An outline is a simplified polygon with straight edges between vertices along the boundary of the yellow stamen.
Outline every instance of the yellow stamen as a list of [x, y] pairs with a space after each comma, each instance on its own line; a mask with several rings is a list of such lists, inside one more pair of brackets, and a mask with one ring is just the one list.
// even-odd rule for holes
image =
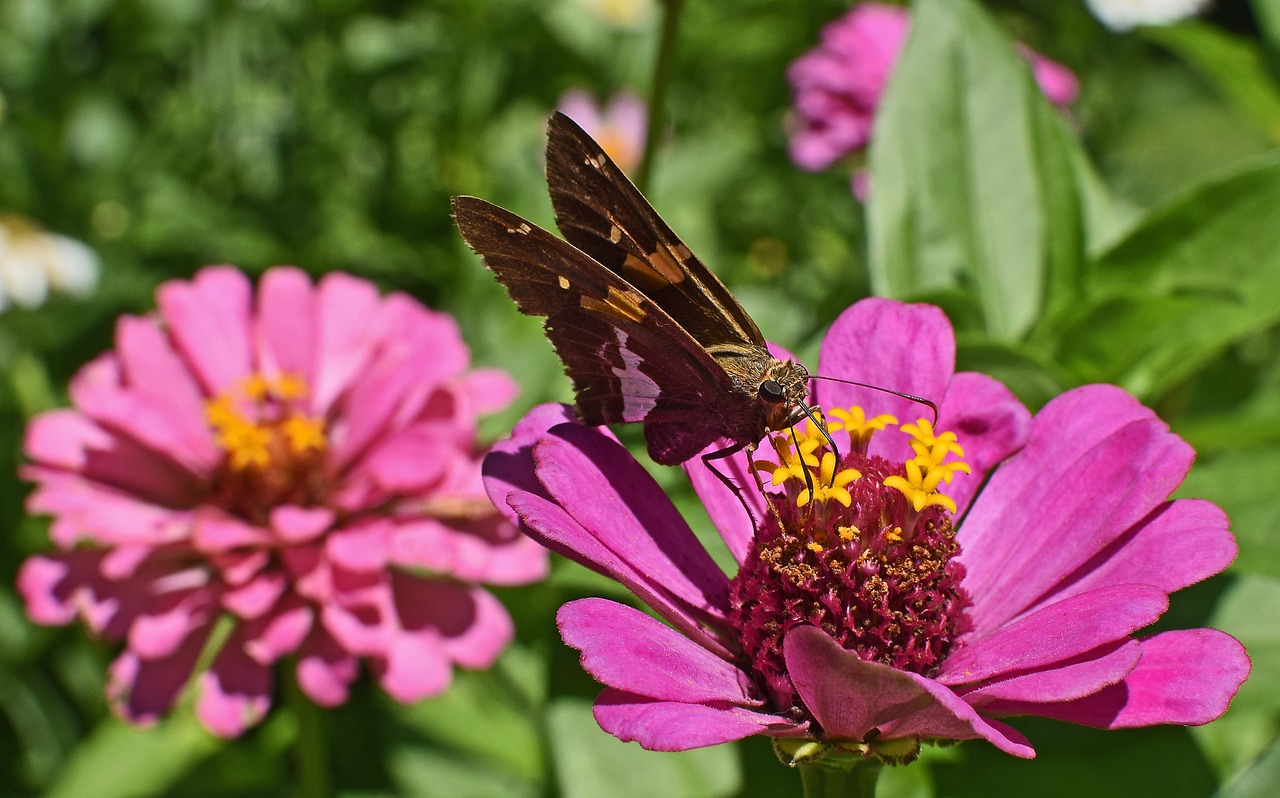
[[889, 424], [898, 424], [896, 417], [886, 414], [878, 415], [868, 419], [862, 407], [854, 406], [847, 409], [836, 408], [831, 410], [830, 414], [840, 420], [837, 424], [832, 422], [831, 429], [847, 429], [851, 444], [854, 450], [865, 453], [867, 446], [875, 432], [885, 430]]
[[232, 388], [206, 402], [205, 415], [217, 445], [227, 453], [227, 463], [233, 471], [242, 471], [250, 468], [265, 469], [284, 466], [291, 457], [325, 449], [328, 444], [324, 418], [312, 418], [292, 408], [292, 401], [306, 395], [308, 389], [304, 380], [294, 375], [282, 375], [273, 380], [256, 373], [238, 381]]

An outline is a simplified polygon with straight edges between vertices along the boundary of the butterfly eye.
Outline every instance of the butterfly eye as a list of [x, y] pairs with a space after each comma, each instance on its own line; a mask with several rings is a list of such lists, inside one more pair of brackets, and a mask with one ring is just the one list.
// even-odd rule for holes
[[774, 404], [782, 402], [785, 398], [784, 390], [780, 383], [773, 379], [769, 379], [760, 384], [758, 393], [760, 397], [767, 402]]

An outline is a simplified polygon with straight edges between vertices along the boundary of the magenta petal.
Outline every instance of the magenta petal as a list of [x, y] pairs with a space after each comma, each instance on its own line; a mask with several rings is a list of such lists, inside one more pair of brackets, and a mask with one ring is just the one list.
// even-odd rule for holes
[[575, 520], [618, 558], [646, 576], [650, 582], [704, 610], [718, 615], [727, 602], [728, 580], [703, 547], [664, 492], [651, 477], [615, 440], [584, 427], [568, 424], [556, 427], [548, 438], [540, 442], [534, 450], [538, 479], [558, 504], [572, 509]]
[[75, 618], [77, 611], [76, 602], [69, 600], [65, 593], [66, 581], [74, 566], [69, 560], [74, 554], [50, 557], [35, 555], [24, 561], [18, 572], [16, 586], [25, 603], [28, 616], [36, 623], [49, 626], [70, 624]]
[[967, 572], [965, 584], [974, 600], [971, 616], [978, 630], [990, 629], [1025, 610], [1163, 502], [1182, 479], [1190, 465], [1192, 451], [1146, 408], [1115, 386], [1086, 386], [1056, 397], [1035, 417], [1029, 443], [994, 473], [962, 523], [958, 535]]
[[967, 638], [942, 663], [939, 681], [949, 685], [970, 684], [1009, 673], [1021, 672], [1049, 666], [1064, 661], [1125, 637], [1155, 621], [1169, 605], [1166, 594], [1157, 588], [1144, 585], [1118, 585], [1085, 593], [1045, 606], [986, 635]]
[[332, 531], [324, 540], [324, 550], [330, 562], [355, 572], [376, 573], [384, 569], [390, 558], [390, 538], [395, 526], [385, 519], [364, 523], [357, 527]]
[[1234, 536], [1229, 532], [1227, 515], [1211, 502], [1193, 499], [1182, 499], [1166, 503], [1129, 530], [1113, 544], [1080, 569], [1085, 574], [1078, 581], [1056, 593], [1059, 598], [1107, 585], [1140, 580], [1172, 593], [1222, 571], [1234, 558], [1238, 549]]
[[[914, 395], [937, 402], [943, 398], [954, 371], [955, 344], [952, 326], [939, 308], [929, 305], [903, 303], [889, 299], [869, 298], [858, 302], [838, 317], [824, 338], [816, 374], [861, 382]], [[819, 380], [815, 392], [822, 406], [828, 410], [856, 405], [865, 408], [869, 417], [888, 412], [905, 424], [927, 414], [927, 409], [916, 403], [879, 391]], [[872, 453], [902, 449], [904, 459], [910, 455], [904, 440], [895, 441], [899, 436], [880, 435], [872, 440]]]
[[532, 447], [554, 426], [575, 420], [574, 410], [563, 404], [548, 403], [534, 407], [515, 425], [510, 437], [495, 444], [483, 461], [482, 472], [486, 493], [497, 509], [512, 523], [518, 523], [518, 519], [507, 503], [507, 496], [515, 489], [546, 497], [546, 493], [536, 478]]
[[721, 703], [758, 706], [762, 703], [752, 698], [744, 688], [749, 679], [738, 668], [713, 654], [678, 632], [636, 609], [604, 599], [581, 599], [564, 604], [557, 613], [557, 623], [564, 643], [580, 651], [583, 668], [608, 687], [657, 700], [688, 703]]
[[788, 671], [799, 694], [829, 739], [863, 741], [875, 729], [882, 738], [928, 737], [957, 740], [982, 738], [1005, 752], [1026, 759], [1035, 755], [1027, 740], [1003, 725], [992, 725], [949, 689], [925, 677], [877, 663], [863, 661], [856, 653], [843, 650], [825, 633], [814, 627], [801, 627], [790, 631], [783, 644]]
[[574, 520], [564, 509], [552, 502], [532, 494], [515, 491], [511, 495], [509, 502], [527, 528], [529, 534], [552, 551], [559, 553], [623, 584], [649, 606], [691, 638], [707, 648], [727, 658], [731, 656], [727, 647], [708, 627], [709, 622], [723, 622], [723, 610], [700, 607], [679, 596], [671, 595], [660, 582], [620, 557]]
[[260, 664], [269, 666], [284, 656], [297, 650], [314, 626], [315, 614], [313, 608], [296, 597], [287, 597], [270, 616], [254, 624], [251, 631], [246, 630], [244, 647], [247, 655]]
[[233, 738], [260, 722], [271, 705], [272, 671], [245, 655], [241, 634], [234, 634], [223, 648], [209, 670], [201, 676], [199, 696], [196, 703], [196, 713], [202, 724], [214, 735], [225, 738]]
[[506, 371], [490, 368], [475, 368], [460, 381], [458, 388], [468, 399], [474, 411], [479, 414], [493, 413], [507, 407], [519, 393], [519, 386]]
[[1074, 700], [1097, 692], [1103, 688], [1120, 682], [1134, 669], [1142, 657], [1141, 644], [1134, 639], [1119, 644], [1112, 650], [1099, 656], [1070, 663], [1052, 668], [1019, 675], [1000, 680], [963, 694], [965, 701], [980, 709], [994, 701], [1027, 701], [1044, 703]]
[[982, 374], [964, 371], [953, 378], [939, 407], [939, 429], [956, 433], [964, 451], [963, 460], [974, 470], [970, 475], [959, 474], [945, 492], [957, 503], [956, 517], [963, 517], [965, 510], [990, 471], [997, 465], [1025, 445], [1031, 430], [1031, 413], [1001, 382]]
[[[744, 561], [755, 532], [755, 519], [765, 519], [767, 511], [763, 494], [756, 488], [754, 479], [750, 474], [745, 453], [715, 460], [713, 466], [741, 488], [741, 500], [697, 457], [686, 462], [682, 466], [694, 489], [733, 557], [740, 564]], [[715, 443], [706, 451], [713, 451], [721, 444]]]
[[438, 580], [393, 574], [393, 584], [396, 612], [404, 629], [410, 632], [430, 630], [436, 646], [452, 661], [469, 668], [488, 668], [514, 636], [514, 626], [505, 608], [493, 595], [480, 588]]
[[308, 385], [312, 385], [315, 356], [312, 348], [316, 340], [316, 317], [314, 291], [310, 278], [302, 270], [292, 267], [275, 267], [264, 273], [258, 285], [256, 318], [257, 360], [260, 370], [268, 374], [287, 374], [301, 377]]
[[306, 508], [293, 505], [279, 505], [272, 510], [270, 516], [271, 528], [281, 539], [290, 543], [299, 543], [314, 539], [331, 527], [335, 520], [335, 512], [327, 508], [319, 507]]
[[251, 284], [243, 272], [228, 266], [202, 268], [191, 282], [169, 281], [157, 289], [157, 303], [174, 342], [201, 383], [205, 395], [217, 394], [235, 381], [248, 375], [253, 370], [249, 333]]
[[1121, 683], [1079, 700], [1059, 703], [995, 702], [988, 709], [1005, 714], [1032, 714], [1099, 728], [1129, 728], [1161, 724], [1198, 725], [1210, 722], [1223, 714], [1250, 671], [1251, 665], [1243, 646], [1231, 636], [1216, 629], [1173, 630], [1142, 641], [1142, 658], [1138, 665]]
[[452, 440], [456, 433], [453, 428], [437, 424], [416, 424], [403, 429], [373, 445], [370, 450], [350, 471], [353, 477], [367, 477], [372, 479], [382, 491], [389, 493], [405, 493], [422, 492], [440, 480], [448, 463], [439, 453], [452, 452]]
[[644, 748], [657, 751], [680, 751], [730, 742], [763, 733], [773, 736], [804, 736], [803, 728], [784, 718], [755, 712], [738, 707], [714, 707], [698, 704], [658, 701], [608, 688], [598, 697], [593, 710], [594, 717], [602, 729], [625, 742], [636, 741]]

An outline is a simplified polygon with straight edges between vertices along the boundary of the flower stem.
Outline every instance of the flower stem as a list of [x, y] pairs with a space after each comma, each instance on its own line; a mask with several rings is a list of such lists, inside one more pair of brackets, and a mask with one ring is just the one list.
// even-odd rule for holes
[[662, 133], [665, 118], [664, 111], [667, 89], [673, 69], [679, 22], [684, 0], [663, 0], [663, 18], [659, 46], [649, 98], [647, 127], [642, 160], [637, 174], [636, 185], [643, 192], [647, 192], [652, 173], [654, 156]]
[[803, 785], [805, 798], [873, 798], [883, 763], [875, 759], [855, 760], [839, 758], [798, 763]]
[[288, 675], [285, 679], [284, 689], [287, 701], [297, 722], [297, 735], [294, 747], [294, 757], [297, 776], [297, 798], [325, 798], [332, 794], [328, 768], [328, 755], [322, 712], [303, 692], [297, 681], [295, 667], [285, 667]]

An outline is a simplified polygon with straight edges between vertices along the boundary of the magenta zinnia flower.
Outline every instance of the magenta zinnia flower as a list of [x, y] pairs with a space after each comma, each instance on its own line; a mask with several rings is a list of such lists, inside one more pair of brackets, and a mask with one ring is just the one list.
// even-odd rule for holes
[[696, 460], [687, 470], [739, 568], [731, 578], [718, 568], [656, 485], [607, 432], [566, 422], [562, 408], [536, 409], [484, 462], [488, 490], [543, 544], [623, 583], [668, 624], [615, 601], [588, 598], [562, 606], [558, 619], [564, 642], [580, 650], [584, 667], [605, 686], [594, 712], [605, 731], [656, 750], [681, 750], [759, 735], [817, 741], [895, 759], [911, 759], [922, 741], [980, 738], [1015, 756], [1032, 757], [1032, 744], [1000, 718], [1034, 714], [1102, 728], [1205, 723], [1220, 715], [1249, 671], [1249, 661], [1237, 640], [1211, 628], [1138, 635], [1166, 610], [1168, 594], [1223, 570], [1237, 551], [1223, 512], [1208, 501], [1168, 499], [1191, 465], [1193, 451], [1133, 397], [1110, 385], [1068, 391], [1032, 417], [1002, 384], [980, 373], [954, 374], [954, 332], [938, 308], [866, 299], [839, 318], [824, 341], [818, 373], [876, 384], [939, 400], [937, 426], [920, 419], [920, 406], [881, 392], [823, 382], [820, 397], [841, 452], [838, 458], [812, 429], [774, 436], [772, 462], [760, 464], [772, 512], [738, 463], [735, 473], [761, 522], [755, 527], [736, 499]]
[[288, 656], [302, 691], [324, 707], [341, 704], [363, 660], [393, 698], [407, 703], [446, 689], [454, 666], [487, 668], [512, 638], [512, 622], [498, 600], [476, 583], [523, 584], [545, 575], [546, 555], [491, 508], [482, 490], [475, 436], [476, 417], [507, 404], [515, 387], [503, 372], [467, 369], [469, 356], [453, 320], [400, 293], [381, 298], [372, 283], [332, 273], [315, 285], [298, 269], [278, 267], [264, 274], [255, 299], [249, 279], [231, 267], [213, 267], [159, 287], [157, 315], [119, 319], [115, 349], [82, 368], [70, 385], [74, 408], [43, 413], [27, 429], [24, 477], [37, 483], [27, 508], [54, 516], [49, 533], [59, 552], [31, 557], [22, 567], [17, 583], [34, 621], [65, 625], [79, 617], [93, 633], [126, 645], [110, 669], [108, 691], [114, 709], [131, 722], [150, 722], [166, 711], [181, 692], [220, 618], [234, 622], [205, 673], [200, 674], [196, 712], [211, 732], [233, 737], [261, 719], [269, 708], [275, 663]]
[[[815, 171], [827, 168], [841, 158], [869, 145], [877, 109], [904, 45], [910, 26], [910, 13], [906, 8], [867, 2], [859, 4], [823, 29], [819, 45], [793, 62], [787, 72], [794, 96], [796, 127], [790, 138], [791, 159], [803, 169]], [[1030, 65], [1038, 85], [1052, 103], [1065, 107], [1076, 101], [1080, 86], [1072, 71], [1024, 46], [1018, 49]]]

